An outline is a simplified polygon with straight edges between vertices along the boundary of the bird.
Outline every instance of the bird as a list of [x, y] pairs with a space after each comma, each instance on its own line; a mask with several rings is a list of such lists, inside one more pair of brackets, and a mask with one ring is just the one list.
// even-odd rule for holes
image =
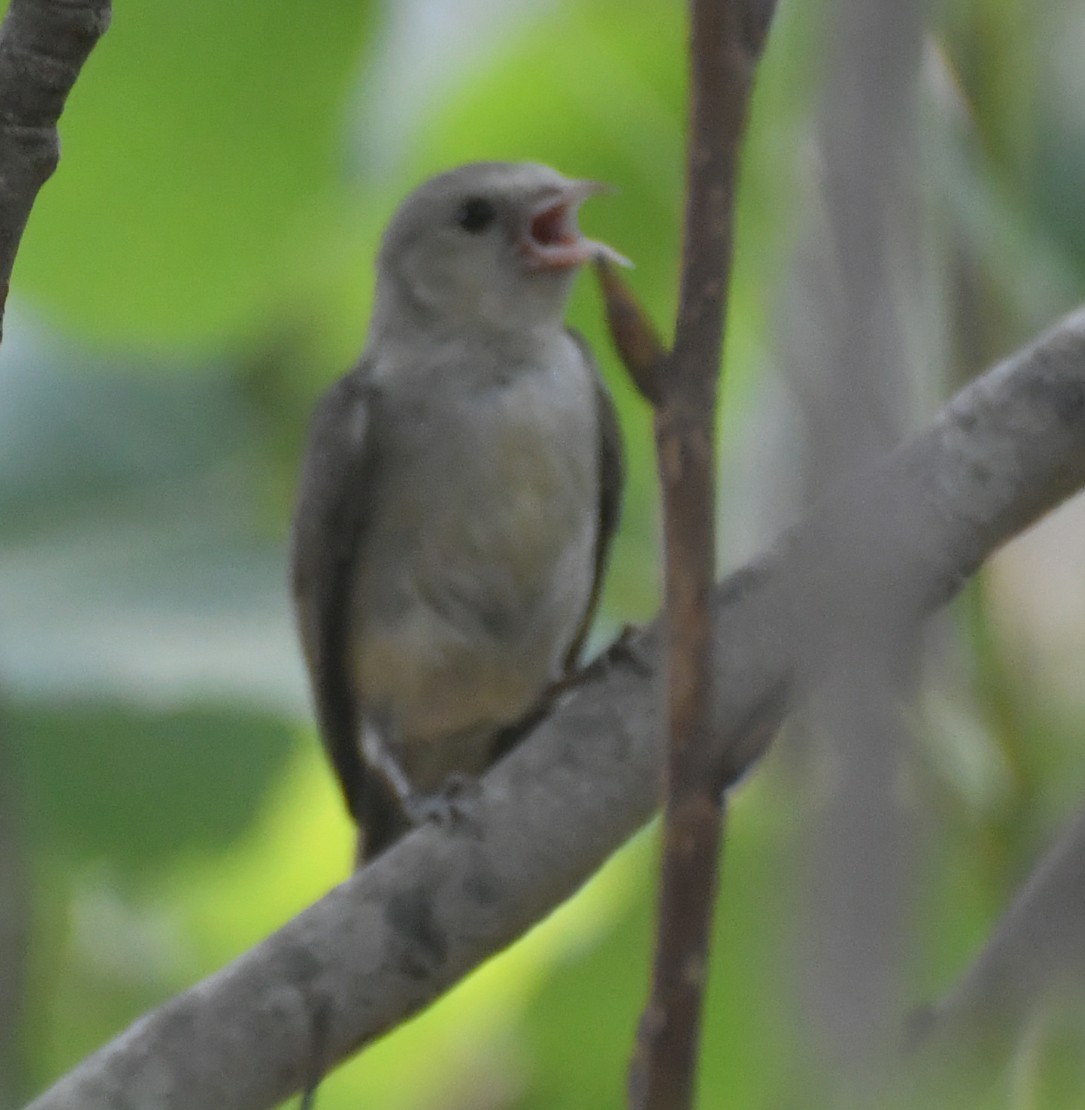
[[576, 216], [583, 201], [607, 188], [536, 163], [478, 162], [445, 171], [423, 182], [398, 206], [380, 241], [369, 330], [358, 362], [319, 399], [311, 416], [292, 524], [290, 572], [295, 614], [321, 738], [358, 834], [356, 867], [374, 858], [490, 766], [576, 670], [597, 605], [623, 498], [623, 448], [614, 403], [586, 341], [563, 323], [574, 275], [597, 257], [626, 262], [615, 250], [580, 233]]

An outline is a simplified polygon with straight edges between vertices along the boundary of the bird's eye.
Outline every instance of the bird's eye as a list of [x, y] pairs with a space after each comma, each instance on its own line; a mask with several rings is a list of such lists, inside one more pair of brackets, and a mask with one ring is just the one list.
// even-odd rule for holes
[[463, 202], [457, 213], [456, 222], [464, 230], [472, 234], [482, 233], [496, 218], [496, 211], [493, 204], [488, 200], [482, 197], [472, 197]]

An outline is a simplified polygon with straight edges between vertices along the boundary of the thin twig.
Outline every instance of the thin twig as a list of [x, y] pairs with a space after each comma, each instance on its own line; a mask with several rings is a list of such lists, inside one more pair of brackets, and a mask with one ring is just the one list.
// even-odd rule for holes
[[56, 168], [60, 150], [57, 124], [68, 95], [94, 45], [108, 27], [111, 9], [109, 0], [12, 0], [0, 30], [0, 335], [11, 275], [21, 237], [39, 190]]
[[24, 1083], [22, 1023], [26, 994], [27, 946], [30, 935], [30, 885], [18, 784], [9, 750], [7, 733], [3, 731], [4, 722], [0, 718], [0, 1016], [0, 1110], [5, 1110], [20, 1104], [24, 1096]]
[[692, 0], [690, 42], [690, 114], [682, 274], [674, 349], [666, 358], [657, 351], [653, 332], [638, 316], [634, 301], [608, 270], [600, 268], [615, 341], [639, 389], [652, 401], [664, 520], [668, 754], [664, 778], [663, 854], [656, 949], [651, 994], [641, 1022], [630, 1078], [630, 1105], [647, 1110], [691, 1105], [723, 820], [723, 801], [710, 743], [713, 665], [710, 597], [715, 570], [715, 408], [731, 257], [737, 171], [753, 73], [768, 27], [773, 5], [713, 0]]
[[[304, 1085], [312, 1064], [312, 998], [321, 997], [328, 1005], [326, 1060], [330, 1067], [426, 1006], [471, 970], [520, 936], [572, 893], [657, 809], [661, 754], [656, 671], [662, 658], [658, 628], [652, 627], [584, 683], [514, 751], [485, 776], [465, 827], [422, 828], [223, 970], [158, 1008], [90, 1057], [34, 1102], [29, 1110], [107, 1110], [166, 1104], [178, 1110], [259, 1110], [276, 1105]], [[837, 515], [878, 507], [869, 520], [870, 566], [880, 570], [893, 611], [901, 590], [925, 614], [943, 605], [994, 550], [1085, 484], [1085, 309], [962, 390], [927, 429], [811, 515], [765, 557], [718, 585], [713, 596], [717, 672], [713, 686], [714, 758], [738, 772], [759, 752], [751, 741], [778, 721], [788, 707], [797, 627], [808, 619], [797, 607], [811, 602], [795, 586], [815, 579], [808, 558], [839, 559]], [[920, 535], [901, 527], [921, 517]]]

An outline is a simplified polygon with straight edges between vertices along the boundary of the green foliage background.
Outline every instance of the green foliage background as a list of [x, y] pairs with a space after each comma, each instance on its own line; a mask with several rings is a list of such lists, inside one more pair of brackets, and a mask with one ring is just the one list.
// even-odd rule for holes
[[[229, 961], [346, 875], [350, 832], [317, 748], [285, 596], [285, 535], [302, 432], [312, 398], [353, 360], [364, 337], [377, 235], [396, 202], [420, 177], [463, 160], [530, 158], [619, 185], [620, 195], [590, 204], [583, 223], [637, 261], [633, 283], [664, 327], [674, 306], [684, 121], [684, 6], [665, 0], [558, 0], [545, 4], [143, 0], [117, 6], [113, 28], [93, 54], [62, 121], [63, 161], [35, 208], [18, 261], [0, 365], [0, 734], [16, 788], [31, 910], [22, 1085], [35, 1092], [149, 1008]], [[914, 323], [919, 410], [927, 410], [961, 378], [1028, 337], [1076, 300], [1085, 270], [1085, 104], [1079, 60], [1085, 21], [1071, 2], [983, 4], [953, 0], [927, 48], [918, 144], [924, 295]], [[1040, 533], [959, 603], [950, 628], [955, 677], [925, 694], [920, 766], [929, 788], [915, 958], [902, 1007], [944, 991], [967, 962], [1031, 861], [1084, 794], [1082, 660], [1085, 607], [1060, 595], [1080, 621], [1044, 622], [1054, 602], [1033, 570], [1081, 549], [1081, 526]], [[421, 1017], [330, 1077], [321, 1108], [513, 1108], [618, 1107], [649, 959], [655, 838], [649, 833], [633, 842], [570, 904]], [[796, 883], [807, 794], [799, 764], [779, 752], [739, 790], [728, 838], [701, 1081], [703, 1107], [807, 1106], [816, 1090], [792, 974], [805, 914]], [[779, 376], [777, 344], [793, 245], [817, 183], [811, 158], [820, 60], [818, 12], [784, 2], [762, 72], [744, 175], [728, 346], [722, 523], [728, 565], [770, 537], [789, 515], [764, 504], [749, 449], [773, 440], [773, 411], [757, 401]], [[571, 314], [605, 359], [629, 443], [632, 486], [597, 640], [656, 609], [658, 569], [651, 441], [647, 416], [610, 359], [594, 289], [583, 279]], [[1079, 1105], [1084, 1077], [1062, 1033], [1036, 1039], [993, 1069], [987, 1106]]]

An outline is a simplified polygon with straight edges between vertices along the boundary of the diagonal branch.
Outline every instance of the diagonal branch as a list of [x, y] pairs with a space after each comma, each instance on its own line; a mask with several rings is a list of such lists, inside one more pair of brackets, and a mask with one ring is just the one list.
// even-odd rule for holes
[[[33, 1103], [31, 1110], [110, 1110], [151, 1106], [263, 1110], [298, 1090], [307, 1078], [314, 1020], [326, 1022], [328, 1060], [339, 1062], [425, 1006], [481, 962], [513, 941], [573, 892], [652, 814], [658, 802], [660, 632], [654, 625], [586, 682], [525, 743], [489, 773], [466, 827], [420, 829], [222, 971], [154, 1011], [86, 1060]], [[1085, 484], [1085, 315], [1084, 309], [962, 391], [928, 428], [786, 535], [766, 558], [724, 581], [713, 594], [716, 668], [712, 707], [715, 735], [733, 772], [750, 764], [763, 738], [788, 707], [794, 630], [807, 600], [794, 584], [816, 582], [819, 567], [810, 558], [831, 560], [834, 523], [859, 510], [872, 526], [866, 542], [895, 609], [902, 595], [925, 613], [943, 605], [996, 548]]]
[[0, 30], [0, 329], [16, 253], [26, 224], [40, 188], [55, 170], [60, 155], [57, 124], [66, 100], [93, 46], [109, 26], [110, 0], [12, 0]]
[[[1081, 811], [1022, 886], [977, 959], [948, 996], [921, 1015], [916, 1039], [931, 1062], [973, 1063], [990, 1044], [1020, 1025], [1054, 988], [1079, 997], [1085, 984], [1085, 811]], [[985, 1059], [998, 1058], [988, 1052]]]

